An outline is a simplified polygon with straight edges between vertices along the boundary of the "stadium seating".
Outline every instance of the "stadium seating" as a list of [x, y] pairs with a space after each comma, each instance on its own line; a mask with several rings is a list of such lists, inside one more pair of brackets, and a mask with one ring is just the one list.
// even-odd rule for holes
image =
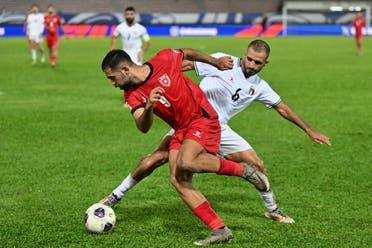
[[281, 1], [279, 0], [154, 0], [150, 1], [146, 0], [128, 0], [124, 1], [118, 0], [52, 0], [48, 1], [34, 0], [2, 0], [0, 3], [0, 9], [4, 12], [27, 12], [32, 3], [38, 3], [43, 11], [50, 3], [55, 5], [59, 11], [67, 13], [94, 12], [99, 12], [103, 13], [108, 12], [118, 12], [124, 9], [124, 7], [130, 5], [136, 7], [138, 12], [151, 13], [157, 12], [166, 13], [173, 13], [190, 12], [194, 13], [213, 12], [225, 12], [232, 13], [236, 12], [253, 13], [276, 12]]

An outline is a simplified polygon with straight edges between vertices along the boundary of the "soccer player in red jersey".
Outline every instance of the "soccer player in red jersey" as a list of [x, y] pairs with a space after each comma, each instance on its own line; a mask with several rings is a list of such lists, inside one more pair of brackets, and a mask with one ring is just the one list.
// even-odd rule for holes
[[362, 16], [361, 12], [357, 12], [355, 18], [352, 19], [352, 22], [351, 22], [355, 29], [355, 36], [357, 47], [357, 51], [358, 55], [362, 55], [362, 43], [363, 33], [362, 31], [366, 24], [365, 25], [365, 20]]
[[59, 40], [58, 28], [60, 27], [63, 33], [62, 23], [60, 18], [56, 13], [55, 9], [53, 5], [49, 5], [47, 9], [47, 14], [44, 18], [45, 25], [46, 29], [46, 38], [47, 44], [49, 51], [49, 56], [52, 68], [53, 67], [55, 67], [57, 59], [57, 51]]
[[233, 65], [231, 57], [227, 56], [215, 58], [192, 49], [165, 49], [161, 51], [154, 57], [142, 65], [135, 65], [127, 53], [121, 50], [111, 50], [102, 61], [102, 69], [108, 78], [112, 81], [112, 85], [124, 90], [125, 99], [131, 109], [132, 114], [139, 130], [145, 133], [152, 127], [154, 113], [176, 130], [172, 137], [169, 148], [170, 180], [184, 202], [193, 210], [194, 214], [213, 231], [206, 239], [194, 242], [198, 245], [207, 245], [219, 243], [230, 243], [233, 237], [232, 233], [212, 208], [209, 202], [203, 195], [192, 183], [193, 173], [201, 173], [212, 172], [223, 175], [239, 176], [249, 181], [258, 180], [262, 182], [262, 190], [270, 191], [270, 185], [266, 176], [255, 169], [251, 164], [237, 163], [220, 158], [215, 155], [219, 149], [221, 130], [218, 119], [218, 115], [213, 108], [200, 88], [182, 73], [182, 60], [198, 61], [210, 64], [221, 70], [231, 69]]

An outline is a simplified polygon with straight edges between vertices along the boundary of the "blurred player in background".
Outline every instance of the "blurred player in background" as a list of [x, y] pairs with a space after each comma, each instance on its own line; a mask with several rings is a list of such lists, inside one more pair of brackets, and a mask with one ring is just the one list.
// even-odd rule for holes
[[49, 5], [47, 9], [47, 14], [44, 18], [45, 25], [46, 29], [46, 39], [49, 52], [49, 57], [52, 68], [56, 66], [57, 57], [59, 40], [58, 28], [62, 28], [61, 29], [63, 33], [63, 29], [60, 17], [56, 14], [56, 11], [53, 5]]
[[355, 37], [357, 48], [357, 53], [358, 55], [362, 55], [362, 47], [363, 29], [365, 26], [366, 25], [365, 20], [362, 16], [361, 12], [357, 12], [355, 16], [355, 18], [353, 18], [351, 24], [354, 26], [355, 30]]
[[116, 40], [120, 35], [122, 42], [122, 49], [131, 57], [132, 61], [139, 65], [142, 64], [144, 53], [149, 49], [150, 45], [150, 37], [148, 34], [147, 30], [144, 26], [140, 24], [135, 22], [136, 11], [134, 7], [127, 7], [124, 14], [125, 16], [125, 22], [123, 22], [117, 26], [111, 38], [111, 50], [116, 49]]
[[28, 40], [28, 44], [31, 51], [32, 61], [33, 64], [36, 64], [37, 60], [37, 55], [36, 48], [39, 50], [40, 54], [40, 59], [42, 63], [45, 62], [44, 54], [44, 50], [42, 45], [42, 41], [43, 37], [42, 37], [44, 29], [44, 18], [43, 14], [39, 13], [39, 7], [37, 4], [33, 4], [28, 14], [25, 19], [24, 26]]

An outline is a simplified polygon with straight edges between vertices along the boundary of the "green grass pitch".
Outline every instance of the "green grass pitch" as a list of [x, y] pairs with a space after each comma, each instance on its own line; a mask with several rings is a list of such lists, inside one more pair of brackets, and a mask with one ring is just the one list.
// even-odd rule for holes
[[[48, 63], [32, 65], [26, 39], [0, 39], [0, 213], [0, 247], [192, 247], [192, 242], [208, 235], [209, 231], [182, 202], [168, 181], [168, 165], [163, 166], [134, 188], [115, 209], [118, 220], [114, 230], [106, 235], [94, 235], [86, 231], [83, 222], [84, 210], [114, 189], [143, 156], [151, 152], [169, 128], [157, 118], [149, 134], [141, 134], [136, 128], [128, 109], [122, 107], [122, 93], [111, 85], [100, 70], [100, 63], [109, 48], [109, 38], [60, 39], [58, 66], [53, 70]], [[262, 104], [254, 104], [231, 121], [231, 126], [250, 142], [264, 162], [270, 175], [279, 206], [297, 222], [292, 226], [265, 219], [263, 205], [255, 189], [242, 179], [205, 174], [194, 175], [194, 183], [206, 196], [227, 225], [233, 230], [235, 239], [230, 247], [372, 247], [371, 209], [372, 117], [372, 38], [364, 38], [364, 56], [357, 56], [353, 37], [291, 37], [266, 39], [272, 48], [270, 62], [260, 75], [312, 126], [331, 138], [332, 147], [315, 144], [298, 128], [283, 119], [273, 110], [267, 110]], [[167, 47], [177, 48], [190, 47], [209, 53], [221, 51], [241, 57], [250, 39], [225, 37], [203, 38], [168, 38], [152, 37], [152, 45], [145, 58], [153, 56], [159, 49]], [[200, 79], [188, 73], [197, 83]]]

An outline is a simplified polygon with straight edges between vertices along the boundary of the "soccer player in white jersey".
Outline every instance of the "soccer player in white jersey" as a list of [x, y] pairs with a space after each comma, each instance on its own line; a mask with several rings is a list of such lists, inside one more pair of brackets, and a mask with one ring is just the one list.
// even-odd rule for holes
[[40, 13], [39, 12], [39, 7], [37, 4], [33, 4], [28, 15], [26, 16], [24, 24], [24, 29], [25, 29], [28, 40], [28, 44], [30, 48], [31, 52], [32, 62], [34, 64], [36, 64], [37, 60], [37, 55], [36, 48], [39, 50], [40, 54], [40, 59], [42, 63], [45, 62], [44, 54], [44, 50], [42, 45], [42, 41], [43, 37], [42, 37], [44, 29], [44, 15]]
[[[270, 47], [265, 41], [259, 40], [254, 40], [249, 45], [242, 59], [232, 56], [234, 63], [233, 69], [224, 71], [220, 71], [203, 63], [196, 62], [196, 63], [189, 62], [184, 64], [183, 70], [195, 69], [197, 74], [204, 77], [200, 84], [200, 86], [206, 95], [208, 100], [219, 114], [219, 119], [221, 126], [221, 142], [219, 155], [238, 163], [242, 162], [249, 163], [253, 165], [262, 172], [266, 174], [263, 162], [246, 140], [230, 128], [227, 123], [235, 115], [246, 108], [254, 101], [261, 102], [270, 108], [274, 108], [282, 117], [292, 122], [305, 131], [313, 141], [319, 144], [324, 144], [331, 145], [328, 138], [305, 123], [297, 113], [293, 111], [267, 83], [257, 75], [268, 62]], [[110, 195], [102, 199], [101, 202], [107, 205], [112, 206], [116, 204], [126, 193], [129, 190], [141, 180], [152, 173], [153, 170], [168, 161], [168, 146], [172, 132], [171, 130], [164, 138], [160, 145], [153, 153], [142, 159], [137, 166]], [[294, 223], [294, 220], [288, 216], [277, 206], [272, 188], [269, 192], [261, 191], [255, 185], [258, 190], [266, 208], [265, 217], [284, 223]], [[218, 53], [211, 56], [221, 57], [227, 55], [222, 53]]]
[[132, 61], [141, 66], [145, 51], [149, 50], [150, 44], [150, 37], [148, 34], [147, 30], [144, 26], [140, 24], [135, 22], [135, 18], [136, 12], [134, 7], [127, 7], [124, 14], [125, 16], [125, 22], [123, 22], [117, 26], [111, 38], [111, 50], [116, 49], [116, 40], [120, 35], [122, 42], [122, 49], [131, 57]]

